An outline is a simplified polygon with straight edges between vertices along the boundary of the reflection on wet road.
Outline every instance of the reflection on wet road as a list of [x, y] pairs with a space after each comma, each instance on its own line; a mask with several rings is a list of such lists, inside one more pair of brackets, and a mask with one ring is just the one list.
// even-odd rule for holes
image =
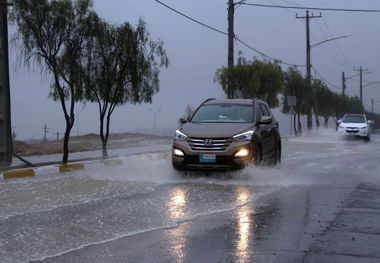
[[340, 212], [350, 194], [363, 182], [380, 183], [378, 173], [380, 166], [378, 159], [380, 152], [380, 139], [374, 135], [374, 141], [370, 143], [359, 141], [341, 141], [331, 137], [314, 139], [299, 138], [283, 141], [283, 163], [276, 167], [251, 167], [237, 172], [215, 173], [200, 173], [194, 172], [181, 174], [171, 169], [169, 156], [162, 154], [150, 154], [123, 158], [124, 166], [105, 168], [99, 164], [88, 170], [61, 175], [51, 174], [40, 177], [0, 182], [0, 262], [26, 262], [30, 261], [55, 262], [305, 262], [305, 256], [318, 235], [323, 233]]
[[236, 252], [237, 262], [249, 262], [249, 256], [251, 252], [251, 247], [250, 245], [254, 237], [251, 233], [251, 226], [254, 226], [254, 222], [252, 222], [251, 218], [251, 214], [255, 214], [253, 213], [255, 212], [246, 207], [241, 208], [237, 209], [238, 227], [238, 235], [236, 248]]

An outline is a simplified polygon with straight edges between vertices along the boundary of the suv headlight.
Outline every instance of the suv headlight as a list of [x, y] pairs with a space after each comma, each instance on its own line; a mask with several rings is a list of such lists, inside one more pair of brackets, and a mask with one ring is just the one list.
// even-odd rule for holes
[[255, 131], [252, 130], [233, 136], [234, 139], [238, 141], [249, 141], [251, 140], [254, 133], [254, 132]]
[[365, 126], [360, 129], [367, 129], [367, 126]]
[[186, 140], [187, 136], [180, 131], [178, 129], [177, 131], [176, 129], [174, 138], [177, 140]]

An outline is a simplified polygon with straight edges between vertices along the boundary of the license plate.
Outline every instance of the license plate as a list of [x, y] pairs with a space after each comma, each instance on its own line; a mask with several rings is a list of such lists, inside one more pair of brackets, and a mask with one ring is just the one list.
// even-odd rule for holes
[[216, 162], [216, 155], [214, 154], [200, 154], [199, 157], [199, 161], [202, 162], [211, 163]]

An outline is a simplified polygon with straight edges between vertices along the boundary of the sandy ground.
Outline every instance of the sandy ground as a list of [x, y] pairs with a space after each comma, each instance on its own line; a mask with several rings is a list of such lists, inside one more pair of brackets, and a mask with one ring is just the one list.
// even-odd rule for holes
[[[16, 141], [14, 144], [16, 154], [23, 156], [42, 155], [49, 154], [58, 154], [63, 153], [63, 140], [56, 140], [52, 141], [43, 142], [35, 143], [28, 143], [20, 141]], [[107, 147], [109, 149], [117, 149], [127, 147], [139, 146], [148, 140], [166, 140], [170, 137], [163, 136], [159, 136], [142, 134], [128, 133], [122, 134], [112, 134], [110, 135]], [[95, 134], [88, 134], [81, 136], [71, 136], [69, 143], [69, 153], [78, 152], [82, 152], [95, 150], [99, 150], [102, 148], [100, 139], [99, 135]]]

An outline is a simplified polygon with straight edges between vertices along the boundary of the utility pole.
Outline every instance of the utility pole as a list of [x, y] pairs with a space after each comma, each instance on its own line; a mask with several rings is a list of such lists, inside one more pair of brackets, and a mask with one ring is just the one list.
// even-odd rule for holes
[[359, 71], [360, 77], [360, 102], [363, 103], [363, 92], [362, 88], [363, 90], [362, 79], [363, 71], [368, 71], [368, 69], [362, 69], [362, 67], [361, 65], [359, 69], [354, 69], [354, 71]]
[[345, 72], [342, 72], [342, 94], [344, 97], [345, 93], [346, 86], [345, 82], [346, 78], [345, 80]]
[[44, 130], [44, 143], [48, 142], [47, 141], [47, 126], [45, 123]]
[[[235, 5], [233, 0], [229, 0], [228, 5], [228, 70], [232, 70], [234, 66], [234, 39], [235, 35], [234, 34], [234, 13]], [[227, 97], [228, 98], [233, 98], [234, 96], [233, 82], [231, 78], [228, 78]]]
[[7, 10], [9, 5], [6, 0], [0, 0], [0, 101], [1, 99], [0, 106], [0, 165], [10, 165], [12, 161], [13, 144], [12, 142], [11, 119], [10, 87], [9, 76], [8, 32]]
[[57, 142], [59, 139], [59, 132], [56, 133], [57, 137]]
[[[310, 30], [309, 23], [312, 18], [318, 18], [322, 17], [321, 13], [317, 16], [311, 15], [310, 17], [309, 12], [307, 9], [306, 14], [306, 16], [298, 16], [298, 14], [296, 14], [296, 18], [299, 19], [304, 19], [306, 23], [306, 62], [307, 72], [306, 76], [308, 81], [309, 87], [311, 87], [311, 68], [310, 41]], [[311, 106], [309, 106], [307, 114], [307, 127], [309, 130], [312, 129], [312, 117]]]

